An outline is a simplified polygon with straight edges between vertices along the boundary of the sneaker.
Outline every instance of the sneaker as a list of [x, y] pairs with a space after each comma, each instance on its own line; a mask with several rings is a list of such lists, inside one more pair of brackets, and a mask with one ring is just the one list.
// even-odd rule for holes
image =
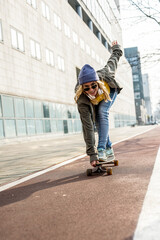
[[107, 160], [111, 160], [114, 159], [115, 155], [114, 157], [114, 153], [113, 148], [107, 148], [106, 150], [106, 154]]
[[106, 155], [106, 151], [103, 149], [98, 149], [98, 156], [99, 160], [104, 161], [108, 160], [107, 159]]

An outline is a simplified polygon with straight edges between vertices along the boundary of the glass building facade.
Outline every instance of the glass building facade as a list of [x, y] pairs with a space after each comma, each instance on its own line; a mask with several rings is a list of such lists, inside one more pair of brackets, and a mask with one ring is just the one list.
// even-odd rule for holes
[[72, 133], [81, 132], [81, 124], [78, 112], [76, 107], [71, 105], [61, 104], [55, 104], [55, 103], [39, 101], [31, 99], [27, 99], [23, 98], [4, 95], [0, 95], [0, 137], [1, 139], [5, 137], [8, 138], [13, 137], [37, 135], [41, 134], [52, 133], [56, 134], [61, 133]]

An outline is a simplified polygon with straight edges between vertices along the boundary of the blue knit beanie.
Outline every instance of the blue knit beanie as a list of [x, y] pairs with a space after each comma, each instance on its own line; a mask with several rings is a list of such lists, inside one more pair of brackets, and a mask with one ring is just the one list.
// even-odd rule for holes
[[98, 75], [94, 69], [88, 64], [85, 64], [82, 68], [80, 72], [78, 78], [80, 86], [81, 85], [85, 83], [91, 82], [94, 81], [98, 81], [99, 79]]

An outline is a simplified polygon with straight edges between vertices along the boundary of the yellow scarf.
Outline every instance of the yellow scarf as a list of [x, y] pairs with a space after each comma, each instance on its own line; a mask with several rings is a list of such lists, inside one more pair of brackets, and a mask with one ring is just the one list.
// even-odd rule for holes
[[[93, 105], [98, 105], [100, 101], [101, 102], [104, 98], [104, 95], [103, 90], [101, 94], [98, 93], [96, 97], [95, 98], [90, 100], [91, 101]], [[106, 83], [108, 82], [103, 81], [104, 84], [107, 90], [108, 94], [110, 94], [110, 88], [108, 84]]]

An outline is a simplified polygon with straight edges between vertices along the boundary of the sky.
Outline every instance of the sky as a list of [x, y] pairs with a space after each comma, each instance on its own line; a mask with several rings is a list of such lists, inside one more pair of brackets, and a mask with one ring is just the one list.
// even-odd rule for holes
[[[140, 52], [142, 70], [142, 74], [148, 73], [150, 86], [150, 92], [153, 112], [157, 107], [159, 101], [160, 103], [160, 24], [157, 23], [149, 18], [145, 17], [142, 13], [129, 3], [129, 0], [120, 0], [121, 15], [121, 19], [120, 21], [122, 29], [123, 39], [123, 48], [132, 47], [138, 47], [138, 51]], [[147, 3], [151, 6], [157, 10], [151, 10], [151, 7], [148, 11], [148, 13], [154, 12], [156, 19], [160, 20], [160, 4], [159, 0], [142, 0], [143, 4]], [[139, 0], [135, 0], [135, 2], [142, 2]]]

